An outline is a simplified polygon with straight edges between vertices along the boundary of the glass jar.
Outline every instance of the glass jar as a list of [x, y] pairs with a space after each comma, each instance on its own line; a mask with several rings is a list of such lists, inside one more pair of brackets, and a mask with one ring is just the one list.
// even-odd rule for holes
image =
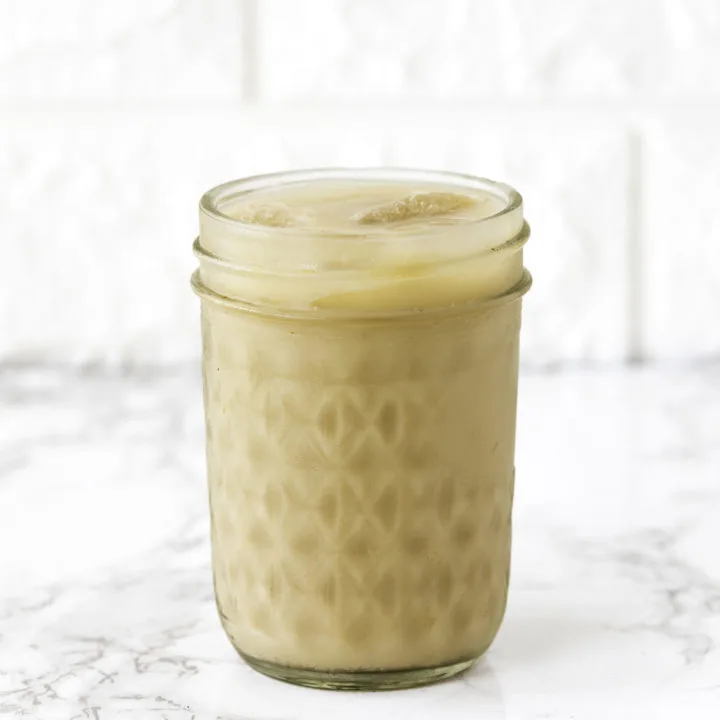
[[[458, 174], [400, 170], [316, 170], [255, 177], [222, 185], [202, 196], [199, 235], [194, 247], [199, 263], [192, 285], [202, 300], [203, 368], [214, 585], [222, 625], [239, 654], [256, 670], [289, 682], [336, 689], [373, 689], [414, 686], [448, 677], [468, 668], [492, 643], [505, 611], [509, 573], [521, 298], [532, 282], [521, 261], [528, 234], [519, 194], [505, 185]], [[356, 195], [389, 184], [486, 195], [493, 207], [489, 215], [464, 222], [439, 222], [432, 217], [401, 232], [396, 218], [324, 228], [276, 220], [272, 212], [250, 222], [235, 211], [237, 204], [271, 189], [280, 193], [302, 187], [308, 198], [316, 188], [358, 186]]]

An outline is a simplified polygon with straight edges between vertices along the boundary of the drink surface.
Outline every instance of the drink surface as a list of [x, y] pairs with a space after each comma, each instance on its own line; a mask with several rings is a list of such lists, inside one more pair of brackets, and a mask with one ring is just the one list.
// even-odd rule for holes
[[343, 181], [329, 181], [301, 182], [252, 192], [238, 197], [224, 208], [224, 213], [233, 218], [250, 224], [328, 232], [358, 232], [381, 229], [398, 234], [408, 234], [431, 225], [467, 224], [492, 215], [502, 209], [503, 201], [491, 193], [481, 190], [460, 189], [431, 183], [374, 182], [370, 181], [347, 180]]
[[[442, 244], [478, 233], [477, 221], [500, 212], [503, 200], [489, 193], [440, 185], [333, 181], [290, 185], [237, 196], [221, 208], [222, 213], [252, 227], [280, 229], [301, 241], [314, 232], [323, 233], [316, 267], [327, 267], [344, 255], [324, 242], [327, 235], [342, 246], [347, 235], [367, 237], [369, 263], [352, 256], [351, 271], [333, 286], [321, 272], [305, 284], [286, 283], [284, 303], [297, 291], [316, 314], [296, 317], [260, 313], [210, 301], [203, 302], [203, 364], [215, 590], [223, 624], [234, 645], [246, 656], [277, 664], [332, 672], [432, 667], [478, 657], [492, 641], [504, 614], [509, 568], [520, 298], [489, 305], [472, 300], [513, 287], [515, 279], [492, 255], [481, 252], [459, 260]], [[413, 243], [431, 230], [436, 233], [434, 254], [413, 257]], [[227, 296], [236, 296], [250, 286], [228, 280]], [[261, 289], [273, 301], [281, 291], [273, 282]], [[402, 254], [393, 253], [393, 238], [404, 239]], [[488, 235], [489, 246], [510, 239]], [[373, 247], [378, 232], [390, 237]], [[350, 307], [353, 317], [335, 314]]]

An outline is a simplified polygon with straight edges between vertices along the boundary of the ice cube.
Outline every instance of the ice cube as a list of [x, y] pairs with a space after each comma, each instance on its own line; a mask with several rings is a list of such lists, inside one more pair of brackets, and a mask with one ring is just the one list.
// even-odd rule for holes
[[401, 200], [374, 208], [356, 217], [357, 221], [362, 224], [372, 224], [393, 223], [403, 221], [449, 215], [473, 206], [474, 200], [467, 196], [444, 192], [426, 192], [413, 194]]
[[293, 219], [288, 209], [285, 205], [278, 203], [256, 206], [248, 204], [239, 208], [236, 216], [238, 220], [245, 223], [261, 225], [269, 227], [287, 227], [294, 224]]

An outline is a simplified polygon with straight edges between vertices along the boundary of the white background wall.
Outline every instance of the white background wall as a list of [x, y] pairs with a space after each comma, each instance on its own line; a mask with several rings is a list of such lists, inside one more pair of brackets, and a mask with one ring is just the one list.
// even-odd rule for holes
[[200, 192], [219, 182], [246, 174], [313, 165], [410, 165], [464, 170], [512, 183], [524, 194], [533, 234], [526, 258], [537, 282], [525, 302], [524, 353], [526, 363], [545, 366], [568, 362], [698, 358], [720, 354], [720, 4], [716, 0], [15, 0], [0, 0], [0, 360], [140, 364], [190, 360], [198, 355], [197, 302], [188, 287]]

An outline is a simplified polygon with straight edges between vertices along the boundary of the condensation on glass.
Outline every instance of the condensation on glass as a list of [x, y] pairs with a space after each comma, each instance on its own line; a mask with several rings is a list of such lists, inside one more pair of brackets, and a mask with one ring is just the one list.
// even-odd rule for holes
[[521, 257], [529, 232], [518, 193], [505, 185], [458, 174], [394, 170], [318, 170], [257, 177], [221, 185], [202, 197], [194, 289], [202, 299], [203, 371], [215, 594], [223, 627], [238, 652], [254, 669], [286, 681], [336, 689], [411, 687], [447, 677], [468, 668], [493, 642], [505, 610], [509, 573], [521, 298], [532, 282]]

